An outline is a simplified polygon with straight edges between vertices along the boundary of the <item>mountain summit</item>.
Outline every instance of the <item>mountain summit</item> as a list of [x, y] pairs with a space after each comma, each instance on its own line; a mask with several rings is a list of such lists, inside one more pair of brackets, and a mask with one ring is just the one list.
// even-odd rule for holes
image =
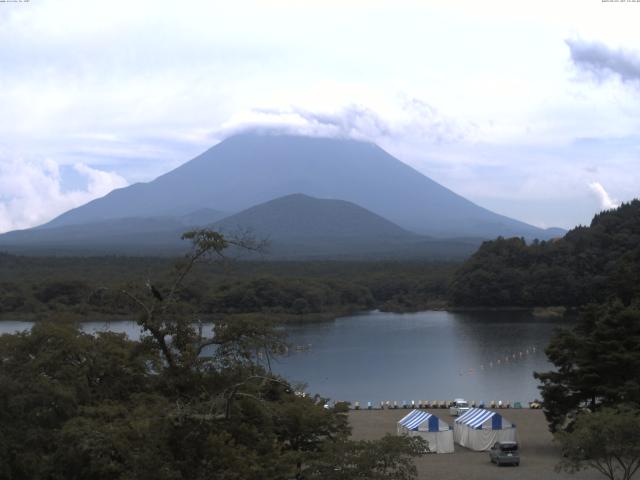
[[487, 210], [467, 200], [403, 163], [374, 144], [357, 140], [268, 134], [246, 133], [228, 138], [192, 160], [148, 183], [140, 183], [116, 190], [101, 198], [63, 214], [43, 227], [56, 227], [129, 217], [149, 218], [182, 215], [205, 208], [233, 213], [291, 194], [300, 193], [318, 198], [342, 200], [354, 203], [412, 232], [439, 237], [472, 237], [493, 238], [499, 235], [545, 238], [551, 236], [546, 231]]

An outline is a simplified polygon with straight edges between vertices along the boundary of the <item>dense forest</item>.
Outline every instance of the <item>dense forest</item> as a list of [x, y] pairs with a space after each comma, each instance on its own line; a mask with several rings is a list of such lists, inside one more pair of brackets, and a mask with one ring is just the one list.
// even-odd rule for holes
[[[0, 337], [0, 480], [63, 480], [83, 479], [106, 480], [177, 480], [218, 479], [222, 480], [349, 479], [410, 480], [417, 476], [412, 459], [427, 447], [422, 438], [390, 436], [374, 441], [352, 441], [344, 403], [329, 407], [322, 397], [304, 395], [284, 379], [272, 373], [266, 360], [283, 352], [283, 335], [267, 323], [226, 318], [216, 320], [213, 336], [206, 337], [194, 327], [177, 296], [194, 265], [208, 253], [224, 250], [227, 244], [219, 234], [205, 231], [195, 234], [193, 254], [174, 270], [170, 289], [163, 295], [154, 289], [126, 290], [126, 294], [137, 306], [137, 321], [145, 335], [138, 342], [127, 339], [125, 335], [108, 332], [92, 335], [81, 332], [75, 323], [42, 321], [29, 331]], [[215, 346], [212, 355], [202, 355], [204, 347]]]
[[[628, 305], [640, 289], [640, 201], [636, 200], [617, 209], [597, 214], [589, 227], [577, 227], [558, 240], [527, 242], [520, 238], [501, 238], [483, 243], [477, 252], [461, 266], [454, 262], [400, 261], [359, 262], [335, 261], [278, 262], [270, 261], [235, 261], [227, 259], [215, 265], [199, 265], [181, 289], [179, 298], [185, 309], [204, 315], [261, 313], [276, 317], [279, 321], [323, 319], [360, 310], [377, 309], [399, 312], [442, 307], [521, 307], [557, 306], [577, 307], [615, 297]], [[0, 317], [7, 319], [42, 319], [53, 313], [64, 313], [81, 318], [132, 316], [137, 306], [121, 291], [150, 282], [162, 293], [168, 288], [176, 260], [159, 257], [26, 257], [0, 253]]]
[[519, 306], [528, 307], [561, 305], [570, 307], [602, 302], [612, 297], [617, 297], [625, 304], [629, 304], [640, 293], [640, 200], [635, 200], [616, 209], [596, 214], [589, 227], [578, 227], [570, 231], [562, 238], [549, 241], [535, 241], [530, 244], [519, 238], [502, 238], [484, 243], [480, 248], [456, 273], [449, 291], [450, 299], [453, 304], [463, 306]]
[[[296, 262], [237, 261], [227, 259], [210, 264], [197, 265], [179, 292], [179, 300], [186, 311], [192, 311], [204, 316], [221, 314], [264, 313], [281, 321], [331, 318], [345, 313], [376, 308], [389, 311], [404, 311], [438, 307], [445, 305], [448, 283], [459, 264], [428, 262], [342, 262], [332, 261]], [[82, 318], [130, 316], [137, 311], [137, 306], [122, 291], [143, 286], [150, 281], [159, 292], [165, 293], [170, 287], [176, 259], [145, 257], [28, 257], [0, 254], [0, 317], [7, 319], [42, 319], [55, 313]]]

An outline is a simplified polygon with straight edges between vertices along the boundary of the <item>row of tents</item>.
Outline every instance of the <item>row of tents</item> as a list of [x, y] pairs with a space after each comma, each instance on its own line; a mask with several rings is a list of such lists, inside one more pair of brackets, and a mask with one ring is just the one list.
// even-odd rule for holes
[[516, 425], [503, 418], [498, 412], [478, 408], [474, 408], [469, 410], [455, 420], [453, 428], [436, 416], [423, 410], [413, 410], [399, 421], [397, 427], [398, 434], [402, 434], [421, 437], [429, 444], [429, 451], [437, 453], [454, 453], [454, 442], [464, 447], [478, 451], [489, 450], [498, 441], [517, 441]]

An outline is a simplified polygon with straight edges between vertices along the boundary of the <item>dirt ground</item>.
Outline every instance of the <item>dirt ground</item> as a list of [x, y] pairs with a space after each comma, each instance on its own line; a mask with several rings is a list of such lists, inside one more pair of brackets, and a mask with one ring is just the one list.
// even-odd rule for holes
[[[578, 480], [605, 479], [602, 475], [590, 469], [574, 475], [562, 472], [557, 474], [554, 469], [560, 458], [559, 450], [553, 443], [542, 411], [526, 409], [506, 409], [499, 412], [517, 426], [520, 446], [521, 463], [519, 467], [506, 466], [498, 467], [490, 462], [488, 452], [475, 452], [455, 444], [455, 454], [428, 454], [416, 459], [420, 479], [441, 480], [484, 480], [507, 479], [530, 480], [565, 479]], [[353, 439], [378, 439], [386, 433], [396, 434], [396, 422], [410, 411], [397, 408], [397, 410], [355, 410], [350, 412], [349, 417], [352, 428]], [[453, 426], [453, 419], [446, 410], [429, 410], [446, 422]], [[640, 478], [637, 474], [634, 478]]]

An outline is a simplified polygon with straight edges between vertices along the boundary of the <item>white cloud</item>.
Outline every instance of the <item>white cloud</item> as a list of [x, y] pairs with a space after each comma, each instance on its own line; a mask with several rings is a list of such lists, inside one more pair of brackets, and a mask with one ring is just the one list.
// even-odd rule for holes
[[[24, 162], [2, 158], [55, 158], [58, 165], [66, 167], [80, 161], [94, 170], [113, 171], [130, 182], [150, 180], [186, 161], [230, 133], [251, 126], [270, 126], [307, 134], [350, 136], [375, 141], [403, 160], [457, 192], [490, 207], [514, 206], [504, 213], [527, 220], [527, 212], [514, 201], [524, 198], [537, 205], [543, 197], [568, 206], [561, 223], [569, 227], [587, 216], [575, 214], [578, 205], [596, 206], [585, 185], [595, 176], [582, 175], [578, 152], [567, 147], [577, 137], [620, 138], [640, 131], [640, 102], [634, 89], [620, 88], [619, 82], [572, 82], [574, 67], [605, 70], [618, 77], [631, 78], [637, 71], [637, 55], [603, 46], [640, 44], [635, 5], [569, 0], [561, 4], [547, 0], [526, 3], [501, 0], [447, 2], [387, 1], [297, 2], [293, 0], [215, 2], [193, 0], [187, 9], [172, 1], [105, 2], [100, 0], [41, 0], [0, 8], [0, 43], [11, 46], [1, 50], [0, 143], [18, 155], [0, 155], [0, 172], [3, 188], [16, 179], [24, 197], [31, 181], [37, 191], [28, 198], [48, 198], [25, 208], [23, 197], [11, 198], [9, 188], [0, 189], [0, 229], [33, 226], [76, 204], [77, 195], [60, 191], [60, 175], [42, 162]], [[596, 177], [622, 200], [637, 196], [640, 179], [635, 150], [622, 159], [618, 145], [606, 146], [589, 163], [602, 168]], [[600, 48], [591, 43], [564, 44], [566, 37], [603, 39]], [[553, 209], [542, 207], [536, 217], [554, 225]]]
[[0, 232], [26, 228], [41, 224], [68, 210], [104, 195], [114, 189], [126, 186], [127, 181], [115, 173], [99, 170], [80, 163], [73, 165], [74, 170], [88, 181], [86, 188], [69, 191], [63, 191], [59, 164], [50, 159], [39, 161], [26, 161], [16, 158], [0, 161]]
[[607, 210], [619, 207], [621, 203], [611, 198], [609, 194], [602, 185], [601, 183], [597, 182], [592, 182], [588, 184], [588, 185], [592, 192], [597, 198], [599, 200], [602, 210]]
[[477, 129], [475, 125], [469, 122], [460, 122], [443, 114], [430, 104], [420, 99], [397, 95], [394, 101], [388, 103], [384, 112], [364, 105], [354, 103], [332, 109], [314, 109], [297, 106], [292, 106], [285, 108], [259, 108], [236, 114], [215, 133], [216, 137], [223, 138], [245, 130], [258, 130], [263, 129], [314, 136], [323, 136], [351, 138], [376, 142], [387, 141], [410, 141], [418, 139], [423, 143], [431, 143], [435, 144], [472, 141]]

